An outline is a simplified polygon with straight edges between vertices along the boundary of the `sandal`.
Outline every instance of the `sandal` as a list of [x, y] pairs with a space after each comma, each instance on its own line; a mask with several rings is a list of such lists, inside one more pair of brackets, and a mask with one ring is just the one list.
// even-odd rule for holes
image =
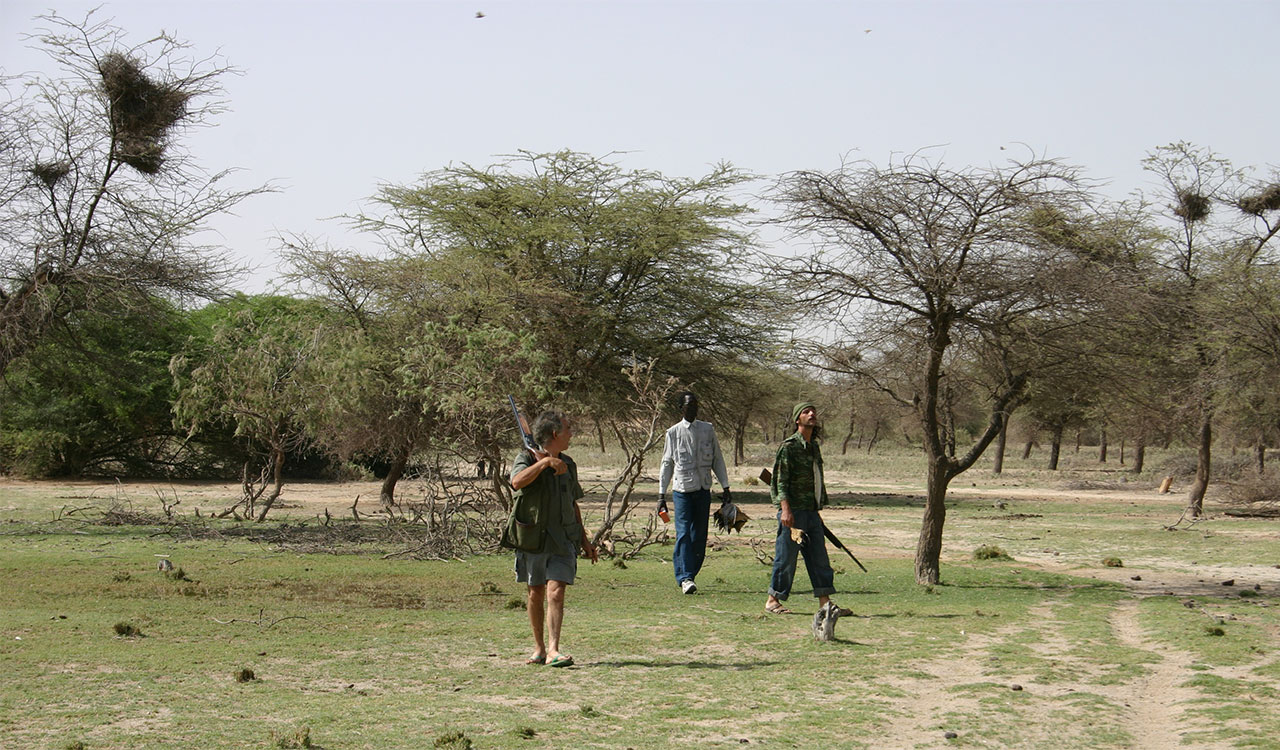
[[546, 656], [545, 655], [538, 657], [531, 657], [527, 659], [524, 663], [527, 665], [542, 665], [546, 663]]
[[572, 656], [560, 654], [546, 663], [551, 667], [568, 667], [573, 665], [574, 661]]
[[766, 604], [765, 612], [771, 614], [791, 614], [792, 611], [780, 603], [770, 606]]

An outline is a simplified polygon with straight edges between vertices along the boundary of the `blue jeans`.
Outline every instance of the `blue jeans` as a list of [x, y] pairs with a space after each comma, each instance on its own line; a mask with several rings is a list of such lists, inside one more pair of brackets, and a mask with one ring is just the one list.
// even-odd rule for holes
[[702, 567], [705, 557], [710, 512], [711, 494], [709, 488], [686, 493], [673, 490], [674, 515], [676, 538], [673, 554], [673, 572], [677, 582], [694, 579]]
[[805, 531], [805, 542], [799, 545], [791, 540], [791, 530], [781, 524], [780, 511], [771, 581], [768, 594], [780, 600], [787, 600], [796, 570], [797, 554], [802, 554], [815, 597], [829, 596], [835, 593], [834, 582], [834, 572], [830, 564], [826, 548], [822, 522], [818, 512], [813, 510], [793, 510], [794, 527]]

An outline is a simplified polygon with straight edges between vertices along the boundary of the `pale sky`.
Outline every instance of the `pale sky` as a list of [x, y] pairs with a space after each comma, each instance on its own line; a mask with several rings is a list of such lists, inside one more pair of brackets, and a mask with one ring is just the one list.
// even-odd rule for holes
[[[699, 176], [720, 160], [766, 177], [794, 169], [834, 169], [845, 155], [885, 164], [893, 155], [941, 144], [929, 154], [952, 167], [998, 163], [1026, 149], [1082, 166], [1119, 198], [1146, 184], [1138, 162], [1154, 147], [1182, 139], [1209, 147], [1243, 167], [1280, 164], [1265, 135], [1280, 122], [1280, 102], [1274, 94], [1274, 41], [1280, 29], [1280, 3], [1271, 0], [1182, 2], [1165, 0], [874, 2], [789, 0], [785, 2], [456, 0], [107, 0], [101, 10], [140, 42], [162, 29], [192, 43], [199, 54], [218, 51], [245, 74], [224, 80], [230, 111], [187, 141], [196, 158], [210, 171], [240, 166], [239, 185], [273, 181], [282, 191], [253, 199], [212, 225], [237, 256], [258, 267], [240, 286], [249, 292], [267, 289], [275, 273], [274, 235], [305, 231], [360, 250], [374, 247], [327, 217], [352, 212], [384, 182], [402, 184], [451, 163], [489, 164], [505, 153], [570, 149], [601, 155], [621, 150], [621, 164], [681, 176]], [[0, 70], [9, 75], [52, 69], [47, 59], [21, 38], [37, 28], [32, 18], [50, 8], [74, 19], [98, 3], [0, 0]]]

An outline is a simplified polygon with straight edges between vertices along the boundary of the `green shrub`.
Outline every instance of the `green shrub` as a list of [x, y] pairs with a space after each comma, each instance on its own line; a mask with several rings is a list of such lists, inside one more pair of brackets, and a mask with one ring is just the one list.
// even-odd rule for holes
[[304, 726], [290, 733], [279, 734], [273, 731], [271, 734], [272, 740], [272, 746], [281, 750], [293, 750], [314, 748], [311, 738], [309, 728]]
[[114, 625], [114, 630], [117, 635], [128, 638], [137, 637], [143, 637], [143, 633], [131, 623], [123, 622], [119, 622]]
[[978, 560], [1013, 560], [1001, 547], [993, 545], [981, 545], [973, 551], [973, 559]]
[[433, 747], [442, 750], [472, 750], [473, 746], [472, 740], [463, 733], [459, 731], [455, 731], [437, 737], [434, 742]]

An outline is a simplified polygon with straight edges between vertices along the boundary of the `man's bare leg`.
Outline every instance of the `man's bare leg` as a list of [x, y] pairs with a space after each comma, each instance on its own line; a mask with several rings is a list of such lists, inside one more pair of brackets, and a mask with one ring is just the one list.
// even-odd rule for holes
[[[544, 639], [544, 627], [545, 607], [544, 602], [547, 592], [547, 585], [535, 586], [529, 585], [527, 593], [527, 611], [535, 642], [535, 650], [530, 659], [545, 659], [547, 655], [546, 645]], [[558, 626], [555, 637], [558, 641]]]
[[550, 579], [545, 587], [547, 604], [546, 614], [548, 637], [547, 645], [548, 649], [546, 653], [549, 659], [554, 659], [560, 655], [559, 645], [561, 628], [563, 620], [566, 583]]

